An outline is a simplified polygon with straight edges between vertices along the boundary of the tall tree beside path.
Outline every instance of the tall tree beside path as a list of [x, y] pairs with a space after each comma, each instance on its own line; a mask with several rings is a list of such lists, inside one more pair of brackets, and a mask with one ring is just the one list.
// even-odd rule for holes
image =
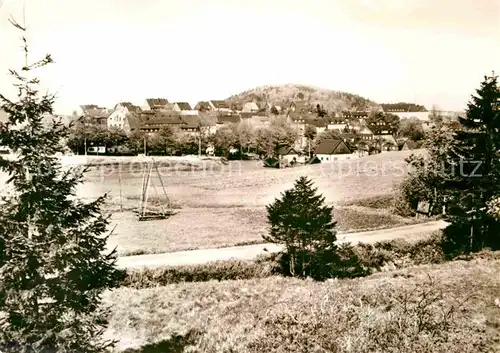
[[19, 95], [15, 101], [0, 94], [0, 103], [9, 116], [8, 122], [0, 125], [0, 145], [10, 148], [15, 154], [14, 159], [0, 159], [0, 170], [9, 174], [8, 183], [14, 192], [1, 198], [0, 223], [0, 352], [56, 352], [60, 353], [79, 352], [92, 353], [103, 352], [114, 343], [102, 340], [102, 334], [106, 326], [107, 310], [101, 306], [101, 295], [105, 290], [116, 286], [124, 274], [115, 268], [116, 254], [106, 250], [108, 219], [100, 212], [106, 195], [90, 203], [84, 203], [76, 199], [76, 186], [82, 182], [85, 169], [64, 170], [56, 154], [63, 151], [63, 138], [67, 137], [68, 131], [60, 121], [45, 128], [42, 122], [43, 114], [52, 114], [55, 97], [49, 94], [41, 95], [39, 81], [34, 75], [35, 70], [52, 63], [50, 55], [35, 63], [28, 64], [28, 47], [24, 35], [27, 30], [12, 20], [13, 25], [23, 33], [23, 38], [26, 62], [20, 71], [9, 70]]
[[449, 251], [458, 252], [476, 251], [485, 247], [500, 249], [500, 222], [493, 217], [487, 205], [500, 196], [500, 88], [498, 84], [498, 77], [493, 75], [485, 78], [469, 102], [465, 118], [459, 118], [460, 128], [454, 132], [453, 144], [448, 148], [447, 153], [448, 160], [456, 162], [450, 178], [443, 184], [448, 200], [448, 219], [452, 224], [445, 230], [445, 244]]
[[[268, 220], [270, 231], [268, 235], [262, 236], [265, 241], [284, 245], [289, 259], [289, 273], [293, 275], [306, 276], [311, 275], [315, 267], [312, 262], [318, 262], [326, 252], [335, 254], [337, 248], [335, 244], [336, 238], [336, 223], [333, 219], [333, 208], [326, 205], [324, 197], [318, 193], [311, 180], [304, 176], [296, 180], [293, 188], [282, 193], [281, 198], [277, 199], [271, 204], [267, 206]], [[323, 263], [319, 266], [328, 267], [329, 263]]]

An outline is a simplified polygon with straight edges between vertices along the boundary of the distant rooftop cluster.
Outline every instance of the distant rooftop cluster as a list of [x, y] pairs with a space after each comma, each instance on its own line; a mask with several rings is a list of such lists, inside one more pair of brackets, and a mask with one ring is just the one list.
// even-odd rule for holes
[[382, 108], [385, 112], [427, 112], [427, 110], [424, 106], [416, 104], [400, 102], [398, 103], [381, 104]]

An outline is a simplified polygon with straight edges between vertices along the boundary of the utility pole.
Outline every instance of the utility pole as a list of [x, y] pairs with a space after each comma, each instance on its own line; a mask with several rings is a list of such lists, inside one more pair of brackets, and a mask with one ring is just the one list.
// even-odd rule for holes
[[144, 136], [144, 154], [146, 157], [147, 153], [147, 143], [146, 136]]
[[87, 140], [85, 136], [84, 141], [84, 146], [85, 152], [85, 156], [87, 156]]
[[199, 126], [199, 140], [198, 153], [200, 159], [201, 157], [201, 126]]

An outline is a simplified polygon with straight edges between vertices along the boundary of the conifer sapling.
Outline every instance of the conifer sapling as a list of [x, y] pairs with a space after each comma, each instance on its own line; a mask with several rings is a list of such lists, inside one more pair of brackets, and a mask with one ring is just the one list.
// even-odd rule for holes
[[[27, 40], [23, 37], [26, 61], [21, 71], [9, 70], [18, 92], [16, 102], [0, 94], [0, 104], [9, 116], [8, 123], [0, 125], [0, 145], [8, 148], [13, 152], [14, 158], [0, 158], [0, 170], [9, 175], [8, 183], [12, 190], [12, 194], [2, 197], [0, 211], [0, 352], [72, 352], [87, 353], [102, 352], [114, 342], [105, 342], [101, 337], [106, 325], [106, 311], [101, 305], [101, 295], [104, 290], [116, 286], [123, 274], [115, 268], [116, 256], [115, 251], [109, 252], [106, 248], [108, 220], [100, 211], [106, 196], [86, 204], [76, 199], [75, 187], [81, 182], [85, 169], [64, 169], [56, 155], [65, 151], [61, 140], [67, 136], [67, 128], [59, 121], [55, 121], [47, 128], [43, 122], [44, 115], [53, 115], [54, 95], [40, 95], [39, 79], [32, 77], [34, 70], [52, 63], [50, 55], [33, 64], [27, 64]], [[12, 20], [13, 25], [24, 33], [26, 29]]]

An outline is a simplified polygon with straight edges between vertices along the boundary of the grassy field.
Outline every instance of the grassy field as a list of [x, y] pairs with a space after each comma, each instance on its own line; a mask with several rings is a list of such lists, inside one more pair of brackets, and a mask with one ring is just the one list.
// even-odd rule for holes
[[[230, 246], [261, 242], [261, 235], [267, 230], [265, 206], [271, 202], [285, 190], [293, 186], [293, 182], [301, 175], [306, 175], [313, 179], [320, 193], [324, 195], [329, 204], [337, 205], [346, 202], [391, 194], [394, 186], [406, 173], [405, 159], [412, 151], [386, 153], [333, 164], [319, 164], [279, 170], [262, 167], [262, 161], [234, 161], [226, 165], [217, 160], [198, 160], [194, 158], [157, 158], [159, 173], [169, 199], [176, 208], [177, 214], [165, 220], [138, 222], [132, 211], [137, 209], [140, 201], [142, 180], [145, 169], [139, 158], [90, 158], [92, 163], [108, 163], [93, 167], [86, 175], [85, 183], [78, 188], [78, 196], [90, 200], [109, 192], [107, 208], [114, 213], [111, 224], [118, 226], [110, 239], [110, 247], [117, 246], [119, 254], [123, 255]], [[334, 213], [340, 231], [357, 231], [409, 224], [416, 221], [393, 216], [388, 210], [352, 205], [336, 209]], [[167, 200], [161, 187], [160, 177], [153, 176], [149, 196], [150, 204], [165, 204]]]
[[[159, 170], [168, 195], [174, 203], [183, 208], [210, 208], [243, 206], [250, 207], [265, 206], [286, 189], [290, 188], [299, 176], [306, 175], [314, 180], [319, 190], [326, 198], [327, 202], [335, 203], [391, 193], [395, 182], [400, 181], [408, 169], [404, 160], [412, 151], [391, 152], [333, 164], [318, 164], [280, 170], [262, 167], [262, 161], [232, 161], [227, 165], [214, 161], [191, 162], [177, 163], [170, 160], [159, 162]], [[145, 168], [139, 163], [125, 163], [118, 165], [96, 167], [87, 174], [86, 183], [79, 191], [80, 197], [94, 198], [105, 192], [110, 192], [110, 202], [116, 206], [121, 203], [126, 208], [137, 207], [141, 192], [142, 176]], [[157, 188], [158, 194], [151, 188], [151, 198], [163, 198], [159, 178], [155, 177], [151, 181]]]
[[105, 295], [105, 302], [111, 305], [112, 313], [107, 336], [118, 340], [118, 351], [143, 347], [135, 352], [288, 352], [436, 352], [457, 353], [496, 352], [500, 347], [500, 308], [494, 302], [500, 295], [500, 260], [498, 255], [469, 261], [455, 261], [440, 265], [428, 265], [390, 272], [383, 272], [361, 279], [320, 282], [278, 277], [249, 280], [195, 283], [184, 283], [147, 289], [120, 288]]
[[[226, 165], [216, 161], [192, 161], [175, 164], [172, 160], [159, 160], [159, 170], [169, 198], [176, 208], [176, 214], [165, 220], [138, 222], [131, 211], [138, 207], [144, 168], [139, 164], [125, 164], [96, 167], [87, 174], [87, 180], [78, 193], [89, 200], [110, 190], [108, 207], [114, 211], [124, 210], [113, 215], [112, 222], [117, 227], [110, 240], [110, 246], [117, 246], [121, 255], [165, 252], [192, 249], [221, 247], [256, 243], [261, 241], [261, 235], [267, 231], [265, 206], [286, 189], [292, 187], [294, 180], [301, 175], [307, 175], [313, 179], [328, 203], [338, 205], [342, 202], [392, 193], [394, 183], [398, 182], [407, 170], [404, 160], [410, 152], [393, 152], [331, 165], [313, 165], [281, 170], [263, 168], [261, 162], [249, 161], [236, 161]], [[333, 212], [340, 231], [358, 231], [403, 225], [417, 222], [413, 219], [406, 219], [393, 215], [386, 209], [378, 209], [351, 205], [338, 208]], [[153, 203], [164, 203], [166, 199], [162, 191], [159, 178], [155, 177], [152, 182], [157, 188], [151, 188], [149, 200]]]
[[[266, 211], [264, 207], [227, 207], [223, 208], [192, 208], [178, 210], [177, 214], [165, 220], [155, 220], [144, 222], [137, 222], [135, 214], [128, 212], [113, 214], [112, 223], [116, 228], [109, 240], [110, 247], [116, 247], [120, 255], [126, 255], [169, 252], [176, 251], [254, 244], [262, 242], [262, 237], [267, 231]], [[334, 217], [338, 222], [338, 230], [342, 232], [361, 231], [368, 229], [387, 228], [415, 223], [420, 220], [402, 218], [391, 214], [384, 210], [369, 210], [360, 208], [349, 207], [334, 210]]]

